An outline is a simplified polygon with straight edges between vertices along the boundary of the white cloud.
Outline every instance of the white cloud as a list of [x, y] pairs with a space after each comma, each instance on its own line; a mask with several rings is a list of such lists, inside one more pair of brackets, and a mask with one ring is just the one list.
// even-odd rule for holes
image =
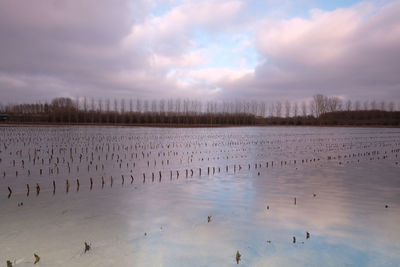
[[[245, 13], [252, 2], [239, 0], [177, 1], [173, 0], [135, 1], [120, 0], [116, 2], [80, 1], [57, 2], [46, 0], [41, 2], [4, 0], [0, 4], [0, 81], [2, 101], [29, 101], [33, 99], [48, 99], [56, 96], [123, 97], [127, 96], [149, 98], [158, 97], [195, 97], [208, 96], [216, 98], [297, 99], [303, 99], [318, 93], [348, 97], [384, 100], [400, 97], [400, 78], [397, 72], [400, 67], [400, 18], [400, 0], [379, 6], [366, 3], [331, 11], [311, 9], [309, 18], [292, 18], [280, 19], [275, 15], [258, 20]], [[161, 3], [167, 7], [159, 16], [150, 11]]]
[[315, 9], [310, 11], [311, 19], [293, 18], [288, 20], [272, 21], [266, 20], [258, 30], [257, 39], [257, 45], [261, 52], [268, 58], [278, 60], [295, 61], [300, 63], [309, 65], [330, 64], [343, 55], [351, 44], [360, 27], [363, 27], [363, 22], [373, 9], [370, 5], [361, 4], [352, 8], [340, 9], [330, 12]]
[[389, 99], [394, 95], [399, 96], [400, 88], [400, 77], [396, 74], [400, 66], [400, 19], [398, 15], [400, 11], [400, 0], [380, 7], [362, 3], [349, 8], [338, 9], [333, 11], [311, 10], [309, 19], [295, 18], [283, 20], [265, 20], [257, 30], [256, 45], [266, 61], [256, 69], [256, 78], [252, 86], [260, 86], [273, 91], [280, 90], [296, 97], [318, 93], [344, 95], [355, 98], [374, 98]]

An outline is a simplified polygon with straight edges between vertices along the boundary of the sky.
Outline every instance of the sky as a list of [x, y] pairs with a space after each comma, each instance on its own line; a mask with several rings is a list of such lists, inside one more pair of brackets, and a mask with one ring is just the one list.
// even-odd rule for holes
[[86, 98], [126, 98], [157, 99], [184, 98], [210, 100], [304, 101], [316, 94], [320, 94], [361, 101], [400, 101], [400, 9], [400, 0], [394, 1], [251, 0], [115, 0], [111, 1], [81, 0], [58, 1], [54, 0], [29, 1], [1, 0], [0, 5], [0, 103], [45, 102], [57, 97]]

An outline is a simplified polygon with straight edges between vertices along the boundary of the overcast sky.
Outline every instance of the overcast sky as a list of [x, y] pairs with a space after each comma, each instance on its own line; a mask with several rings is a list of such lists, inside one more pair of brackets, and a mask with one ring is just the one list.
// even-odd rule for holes
[[307, 99], [318, 93], [355, 100], [400, 101], [400, 1], [390, 1], [262, 0], [115, 0], [106, 1], [86, 0], [39, 0], [0, 0], [0, 102], [6, 103], [46, 101], [56, 97], [132, 98], [153, 99], [169, 98], [214, 99], [238, 99], [272, 101], [291, 101]]

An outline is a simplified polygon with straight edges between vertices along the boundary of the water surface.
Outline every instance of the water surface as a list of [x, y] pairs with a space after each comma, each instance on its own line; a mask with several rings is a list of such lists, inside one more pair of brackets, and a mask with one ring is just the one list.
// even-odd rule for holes
[[[0, 127], [0, 262], [12, 261], [17, 266], [31, 266], [34, 261], [33, 253], [40, 255], [40, 266], [236, 266], [236, 250], [242, 255], [239, 265], [252, 266], [400, 266], [400, 260], [400, 219], [400, 129], [362, 128], [275, 127], [201, 128], [174, 129], [170, 128], [78, 127]], [[91, 251], [84, 253], [84, 241], [91, 243]], [[40, 185], [40, 193], [36, 194], [36, 184]], [[66, 193], [66, 179], [70, 185]], [[28, 196], [26, 184], [31, 188]], [[94, 183], [90, 189], [90, 177]]]

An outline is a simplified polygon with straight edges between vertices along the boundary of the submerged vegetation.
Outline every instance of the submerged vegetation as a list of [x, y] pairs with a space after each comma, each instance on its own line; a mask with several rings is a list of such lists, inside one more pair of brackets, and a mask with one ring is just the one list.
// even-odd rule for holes
[[358, 101], [352, 103], [349, 99], [346, 103], [337, 97], [329, 97], [321, 95], [314, 95], [311, 101], [298, 103], [284, 102], [267, 103], [258, 101], [208, 102], [204, 103], [200, 101], [184, 99], [151, 101], [137, 99], [136, 101], [130, 100], [127, 104], [124, 98], [120, 101], [114, 100], [112, 104], [109, 99], [96, 101], [92, 98], [89, 102], [86, 98], [81, 99], [59, 98], [53, 99], [51, 103], [17, 104], [0, 105], [0, 121], [7, 123], [53, 123], [72, 124], [76, 123], [93, 124], [158, 125], [172, 126], [189, 125], [211, 126], [216, 125], [366, 125], [400, 125], [400, 111], [395, 110], [394, 102], [387, 103], [383, 101], [378, 104], [376, 101], [362, 103]]
[[[133, 260], [140, 266], [147, 266], [154, 257], [155, 243], [159, 250], [172, 248], [170, 255], [171, 266], [176, 266], [175, 245], [181, 243], [185, 253], [192, 253], [191, 246], [196, 245], [192, 258], [197, 256], [198, 247], [207, 246], [201, 257], [207, 256], [213, 263], [218, 261], [251, 266], [263, 256], [262, 261], [283, 249], [288, 256], [296, 250], [319, 246], [321, 241], [332, 237], [316, 224], [323, 218], [338, 218], [343, 211], [334, 207], [352, 203], [339, 201], [347, 196], [341, 191], [342, 185], [348, 185], [349, 199], [363, 197], [353, 208], [370, 217], [371, 207], [395, 213], [397, 191], [388, 197], [385, 193], [390, 182], [396, 182], [400, 148], [399, 136], [397, 129], [316, 129], [298, 128], [289, 134], [286, 129], [277, 127], [268, 131], [259, 128], [201, 129], [165, 129], [98, 127], [0, 127], [0, 190], [1, 206], [6, 215], [2, 226], [8, 250], [2, 249], [1, 257], [7, 259], [7, 266], [32, 265], [85, 266], [98, 262], [102, 263], [109, 250], [118, 262], [123, 256]], [[367, 192], [375, 192], [373, 199], [365, 198], [362, 181], [377, 175], [371, 171], [378, 169], [390, 169], [388, 174], [393, 176], [376, 188], [374, 183]], [[142, 254], [146, 264], [137, 255], [146, 245], [150, 248]], [[55, 248], [62, 252], [54, 253], [54, 243], [61, 243]], [[331, 226], [337, 228], [337, 220], [333, 219]], [[6, 234], [20, 228], [21, 233]], [[341, 226], [346, 232], [352, 225]], [[222, 249], [224, 244], [228, 244], [226, 254]], [[339, 178], [339, 190], [334, 186]], [[387, 174], [373, 179], [381, 180]], [[386, 214], [388, 220], [394, 215]], [[164, 265], [170, 265], [167, 258]], [[24, 221], [18, 218], [30, 218]]]

